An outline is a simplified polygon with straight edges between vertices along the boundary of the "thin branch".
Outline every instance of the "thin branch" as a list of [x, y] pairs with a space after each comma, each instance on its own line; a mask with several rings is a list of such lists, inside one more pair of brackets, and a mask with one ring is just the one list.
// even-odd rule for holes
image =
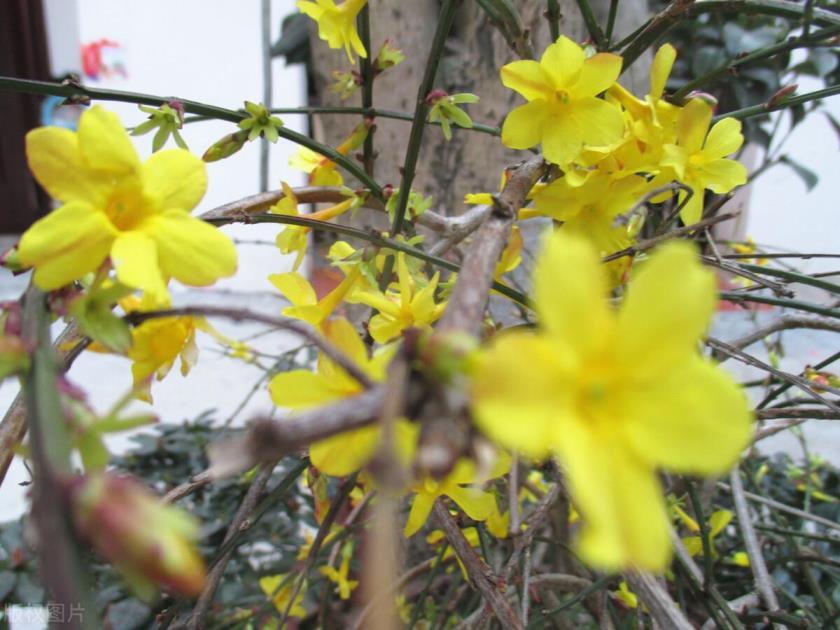
[[205, 486], [214, 480], [213, 476], [208, 471], [204, 471], [194, 476], [188, 481], [173, 488], [162, 497], [162, 502], [167, 503], [173, 503]]
[[750, 567], [754, 578], [756, 589], [761, 596], [770, 611], [779, 611], [779, 604], [774, 589], [754, 527], [745, 496], [739, 469], [736, 465], [730, 473], [731, 492], [735, 509], [738, 519], [738, 523], [750, 562]]
[[761, 420], [784, 419], [798, 419], [833, 420], [840, 419], [840, 413], [826, 409], [813, 407], [779, 407], [767, 409], [759, 409], [754, 412], [757, 419]]
[[[187, 627], [192, 630], [204, 627], [205, 618], [212, 603], [215, 593], [222, 578], [227, 565], [236, 549], [232, 546], [216, 558], [211, 569], [208, 573], [205, 586], [195, 605]], [[260, 497], [272, 475], [276, 462], [263, 464], [245, 495], [237, 511], [232, 520], [223, 540], [222, 545], [229, 542], [240, 530], [247, 528], [247, 519], [255, 508]]]
[[640, 601], [647, 607], [649, 615], [658, 627], [678, 630], [693, 630], [694, 626], [688, 621], [677, 605], [671, 598], [655, 577], [649, 574], [640, 572], [629, 572], [623, 575], [633, 592], [638, 596]]
[[775, 320], [766, 326], [735, 340], [728, 342], [730, 346], [740, 349], [743, 349], [761, 340], [774, 333], [785, 330], [796, 329], [809, 329], [826, 330], [840, 333], [840, 320], [836, 320], [825, 318], [817, 318], [802, 316], [784, 316]]
[[136, 311], [126, 314], [123, 318], [134, 326], [150, 319], [169, 317], [192, 316], [214, 316], [227, 318], [236, 321], [246, 320], [262, 323], [277, 329], [289, 331], [307, 340], [338, 365], [365, 388], [371, 388], [373, 384], [368, 375], [351, 359], [341, 350], [306, 324], [294, 319], [269, 316], [244, 309], [209, 306], [190, 306], [177, 308], [164, 309], [152, 311]]
[[[784, 512], [802, 519], [811, 521], [833, 530], [840, 532], [840, 524], [830, 520], [801, 510], [775, 500], [771, 499], [747, 491], [743, 491], [743, 496], [751, 501], [763, 504], [774, 509]], [[731, 486], [723, 482], [718, 482], [717, 486], [731, 493]]]
[[[57, 83], [0, 76], [0, 92], [11, 92], [59, 96], [70, 98], [112, 101], [160, 106], [175, 99], [182, 104], [185, 112], [207, 116], [215, 119], [237, 123], [248, 116], [244, 111], [233, 110], [177, 97], [163, 97], [132, 92], [88, 87], [67, 82]], [[367, 187], [376, 198], [383, 199], [381, 186], [366, 174], [353, 159], [339, 153], [333, 148], [312, 139], [285, 126], [277, 127], [278, 135], [328, 158], [343, 168]]]
[[522, 622], [500, 590], [500, 584], [490, 569], [478, 555], [466, 539], [458, 525], [450, 514], [448, 508], [438, 499], [433, 508], [434, 513], [450, 544], [463, 565], [470, 580], [505, 628], [525, 630]]

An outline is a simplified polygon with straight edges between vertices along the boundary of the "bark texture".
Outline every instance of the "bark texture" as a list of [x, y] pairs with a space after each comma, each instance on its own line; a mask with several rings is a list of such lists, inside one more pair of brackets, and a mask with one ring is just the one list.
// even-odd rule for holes
[[[501, 85], [497, 69], [518, 58], [495, 27], [489, 22], [477, 2], [464, 2], [447, 43], [447, 51], [437, 76], [436, 87], [451, 93], [470, 92], [480, 95], [482, 101], [467, 108], [474, 122], [500, 126], [506, 113], [522, 102], [521, 97]], [[429, 127], [425, 132], [414, 189], [433, 196], [436, 208], [447, 214], [460, 214], [464, 210], [462, 200], [465, 192], [498, 191], [502, 167], [525, 157], [523, 153], [505, 149], [497, 137], [480, 133], [456, 130], [451, 142], [446, 143], [439, 128]], [[377, 78], [374, 88], [374, 107], [412, 113], [440, 8], [438, 0], [370, 0], [371, 18], [371, 55], [375, 55], [384, 40], [389, 38], [406, 53], [406, 61]], [[378, 118], [376, 122], [375, 145], [378, 155], [375, 165], [377, 180], [398, 186], [410, 126], [409, 122]], [[347, 70], [349, 65], [343, 51], [330, 50], [312, 29], [314, 93], [313, 105], [360, 105], [360, 93], [343, 102], [327, 90], [333, 69]], [[541, 0], [516, 2], [524, 24], [530, 31], [533, 48], [539, 54], [550, 42], [549, 26], [543, 14], [547, 4]], [[344, 115], [319, 115], [314, 125], [316, 137], [334, 146], [344, 138], [358, 121], [355, 117]], [[621, 0], [615, 27], [615, 41], [632, 31], [648, 17], [647, 0]], [[572, 0], [561, 0], [561, 32], [577, 41], [586, 40], [587, 35], [577, 4]], [[637, 91], [646, 89], [649, 58], [642, 58], [622, 78], [623, 84]], [[610, 0], [594, 0], [593, 5], [600, 24], [606, 24]], [[359, 216], [362, 223], [370, 222], [370, 216]]]

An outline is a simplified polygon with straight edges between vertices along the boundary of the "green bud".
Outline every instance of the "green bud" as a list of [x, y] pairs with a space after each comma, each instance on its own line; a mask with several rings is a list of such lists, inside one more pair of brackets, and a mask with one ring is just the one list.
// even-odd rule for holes
[[228, 158], [240, 150], [248, 139], [249, 132], [246, 130], [241, 130], [234, 133], [226, 135], [206, 150], [202, 158], [206, 162], [213, 162]]

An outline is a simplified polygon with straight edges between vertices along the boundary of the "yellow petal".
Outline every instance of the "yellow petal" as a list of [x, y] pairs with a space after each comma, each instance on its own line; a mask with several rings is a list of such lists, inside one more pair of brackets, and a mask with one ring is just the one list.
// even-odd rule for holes
[[582, 48], [568, 37], [561, 35], [556, 42], [548, 46], [542, 56], [540, 62], [543, 69], [549, 73], [553, 80], [555, 89], [568, 89], [578, 78], [584, 63], [584, 54]]
[[709, 160], [717, 159], [725, 157], [737, 151], [743, 144], [744, 138], [741, 132], [742, 126], [741, 121], [733, 118], [725, 118], [713, 126], [709, 132], [704, 145], [703, 150], [704, 157]]
[[471, 488], [456, 486], [446, 488], [446, 495], [450, 498], [471, 518], [478, 521], [485, 521], [497, 508], [494, 496], [477, 488]]
[[293, 370], [275, 375], [269, 383], [269, 392], [275, 405], [292, 409], [302, 409], [337, 400], [342, 397], [342, 392], [335, 389], [329, 381], [321, 376], [307, 370]]
[[571, 382], [558, 362], [559, 358], [552, 343], [532, 333], [512, 332], [499, 335], [492, 343], [489, 349], [480, 355], [472, 383], [472, 405], [476, 423], [483, 432], [504, 447], [517, 450], [534, 459], [542, 459], [548, 455], [564, 420], [569, 415], [572, 402]]
[[624, 119], [616, 106], [598, 98], [590, 97], [580, 99], [571, 107], [568, 115], [578, 129], [580, 137], [587, 147], [600, 147], [613, 145], [621, 141], [624, 133]]
[[713, 192], [720, 194], [729, 192], [738, 186], [745, 184], [747, 180], [747, 171], [743, 164], [735, 160], [725, 159], [719, 159], [702, 166], [702, 180], [706, 187]]
[[109, 253], [116, 231], [105, 215], [83, 202], [71, 202], [60, 207], [34, 223], [22, 236], [19, 246], [19, 256], [24, 265], [35, 267], [34, 282], [42, 290], [53, 290], [65, 285], [98, 268]]
[[501, 68], [500, 74], [503, 85], [518, 92], [528, 101], [539, 99], [547, 100], [553, 92], [553, 86], [551, 76], [541, 64], [532, 60], [520, 60], [507, 64]]
[[328, 339], [358, 365], [363, 367], [368, 361], [368, 356], [366, 347], [353, 325], [345, 317], [339, 317], [334, 319], [325, 321], [322, 326], [323, 333]]
[[189, 212], [198, 204], [206, 192], [207, 184], [206, 166], [202, 160], [182, 148], [155, 152], [142, 166], [143, 191], [158, 201], [162, 210], [178, 209]]
[[701, 266], [692, 244], [680, 241], [668, 243], [657, 249], [632, 280], [620, 312], [616, 347], [617, 361], [623, 365], [632, 365], [637, 374], [659, 374], [678, 361], [694, 354], [699, 340], [707, 328], [715, 308], [717, 299], [715, 274]]
[[703, 100], [695, 98], [689, 101], [680, 112], [677, 121], [677, 136], [680, 146], [690, 155], [700, 152], [708, 130], [712, 115], [712, 107]]
[[64, 202], [75, 201], [84, 201], [95, 207], [100, 207], [108, 196], [110, 188], [110, 178], [94, 172], [85, 163], [79, 150], [77, 134], [67, 129], [56, 127], [43, 127], [30, 131], [26, 136], [26, 151], [28, 163], [36, 179], [52, 197]]
[[403, 331], [403, 324], [399, 321], [385, 316], [381, 314], [377, 314], [371, 318], [369, 325], [369, 331], [372, 337], [377, 343], [384, 344], [396, 337]]
[[656, 53], [651, 67], [650, 80], [650, 91], [649, 96], [656, 100], [660, 99], [664, 91], [665, 86], [676, 58], [676, 49], [670, 44], [665, 44], [658, 49]]
[[111, 251], [111, 256], [119, 281], [128, 286], [142, 289], [155, 304], [165, 302], [168, 298], [166, 285], [159, 266], [155, 241], [143, 233], [136, 231], [121, 233], [114, 242]]
[[561, 462], [566, 472], [574, 504], [582, 516], [583, 526], [577, 545], [582, 558], [589, 563], [604, 570], [618, 570], [631, 567], [660, 572], [666, 568], [670, 557], [670, 544], [668, 532], [668, 519], [660, 487], [653, 468], [638, 459], [614, 435], [594, 433], [584, 422], [572, 422], [565, 430], [560, 453]]
[[608, 53], [599, 53], [587, 59], [583, 64], [577, 81], [568, 93], [574, 98], [593, 97], [605, 91], [615, 83], [621, 71], [622, 60], [620, 56]]
[[742, 390], [726, 372], [699, 356], [689, 356], [670, 369], [651, 375], [646, 379], [632, 379], [622, 396], [621, 405], [628, 417], [622, 428], [625, 438], [640, 457], [655, 465], [679, 472], [703, 474], [721, 474], [727, 471], [747, 445], [752, 431], [752, 418], [746, 397]]
[[91, 167], [115, 173], [125, 173], [137, 170], [140, 166], [139, 160], [134, 147], [118, 116], [114, 113], [96, 105], [83, 112], [79, 119], [78, 130], [78, 139], [80, 151], [86, 161]]
[[[548, 104], [543, 100], [534, 100], [512, 110], [505, 118], [502, 129], [502, 141], [505, 146], [516, 149], [527, 149], [541, 142], [545, 125], [548, 119], [549, 111]], [[491, 204], [493, 199], [488, 195]]]
[[207, 223], [178, 210], [169, 210], [154, 217], [144, 223], [142, 229], [154, 239], [158, 248], [158, 257], [162, 271], [189, 286], [205, 286], [211, 284], [219, 278], [233, 275], [237, 267], [237, 252], [231, 240], [218, 229]]
[[313, 287], [302, 275], [296, 272], [289, 272], [287, 273], [273, 274], [268, 277], [269, 281], [295, 306], [315, 305], [317, 302], [317, 297]]
[[550, 338], [556, 343], [555, 352], [571, 352], [575, 357], [582, 359], [593, 355], [610, 343], [614, 322], [606, 302], [607, 288], [605, 275], [596, 252], [590, 243], [578, 236], [566, 235], [561, 229], [546, 239], [535, 268], [534, 277], [535, 304], [541, 326], [545, 328]]
[[[685, 178], [681, 182], [693, 190], [693, 195], [685, 203], [680, 211], [680, 217], [685, 225], [692, 225], [700, 221], [702, 217], [704, 206], [704, 187], [702, 182], [696, 179], [690, 178]], [[678, 200], [681, 205], [687, 196], [687, 192], [681, 191], [678, 195]]]
[[314, 466], [323, 473], [338, 477], [345, 476], [358, 470], [367, 463], [374, 454], [379, 444], [381, 432], [381, 428], [377, 426], [370, 426], [336, 435], [312, 444], [310, 448], [310, 458]]
[[423, 527], [433, 507], [434, 503], [438, 495], [427, 493], [419, 493], [414, 496], [411, 508], [403, 533], [406, 538], [413, 535]]
[[[547, 118], [542, 130], [542, 149], [545, 160], [564, 167], [580, 157], [584, 143], [581, 129], [571, 117], [567, 115], [553, 116]], [[566, 107], [566, 115], [570, 108]]]

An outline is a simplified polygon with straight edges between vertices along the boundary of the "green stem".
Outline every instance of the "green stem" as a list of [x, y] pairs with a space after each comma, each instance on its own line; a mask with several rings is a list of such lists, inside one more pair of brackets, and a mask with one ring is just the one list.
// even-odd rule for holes
[[559, 5], [557, 0], [547, 0], [547, 9], [545, 15], [549, 25], [552, 42], [556, 41], [560, 35], [560, 29], [559, 24], [561, 15]]
[[730, 118], [744, 119], [769, 113], [775, 111], [840, 94], [840, 84], [818, 90], [801, 95], [784, 98], [771, 105], [764, 103], [740, 109], [717, 116], [713, 118], [713, 123], [725, 118], [732, 117]]
[[576, 0], [589, 34], [599, 51], [607, 50], [607, 40], [601, 28], [596, 19], [592, 8], [588, 0]]
[[813, 304], [792, 300], [734, 292], [719, 292], [720, 299], [737, 303], [744, 302], [749, 302], [760, 303], [809, 312], [834, 318], [840, 318], [840, 310], [836, 309], [819, 307]]
[[[402, 241], [389, 238], [374, 230], [366, 230], [328, 222], [310, 219], [300, 216], [269, 214], [250, 215], [244, 222], [249, 223], [270, 223], [290, 225], [331, 232], [340, 235], [358, 239], [382, 247], [392, 249], [426, 262], [440, 268], [457, 273], [461, 270], [459, 265], [448, 260], [433, 255], [411, 246]], [[530, 308], [532, 304], [526, 295], [500, 282], [494, 282], [492, 288], [502, 295], [521, 305]], [[208, 223], [219, 226], [238, 222], [236, 218], [227, 217], [215, 219], [205, 219]]]
[[[444, 45], [457, 9], [461, 0], [445, 0], [432, 43], [423, 78], [418, 90], [414, 115], [403, 167], [403, 172], [396, 212], [391, 226], [390, 235], [395, 238], [402, 232], [408, 201], [422, 142], [424, 128], [429, 109], [426, 98], [433, 88], [438, 67], [443, 54]], [[387, 278], [391, 273], [384, 273], [383, 277]], [[389, 266], [386, 262], [386, 271], [390, 271]]]
[[[284, 115], [340, 114], [349, 115], [360, 115], [372, 117], [386, 118], [411, 122], [415, 116], [409, 113], [373, 108], [338, 106], [303, 106], [305, 107], [281, 108], [272, 108], [270, 113]], [[495, 136], [501, 136], [501, 128], [478, 123], [474, 123], [472, 128], [464, 129], [468, 131], [475, 131]], [[214, 119], [207, 116], [191, 116], [183, 120], [186, 124]], [[440, 122], [426, 122], [430, 125], [441, 126]]]
[[759, 274], [772, 276], [782, 278], [791, 282], [817, 287], [835, 294], [840, 294], [840, 285], [836, 284], [807, 275], [785, 270], [750, 264], [741, 263], [737, 265], [746, 270]]
[[702, 506], [694, 485], [691, 480], [685, 478], [686, 484], [691, 505], [699, 527], [704, 561], [704, 588], [707, 589], [714, 584], [714, 570], [713, 563], [714, 561], [711, 537]]
[[607, 50], [610, 46], [614, 32], [614, 28], [617, 15], [619, 0], [611, 0], [609, 9], [608, 18], [605, 35], [607, 42]]
[[[370, 29], [370, 16], [369, 5], [365, 4], [357, 18], [358, 29], [360, 38], [367, 52], [367, 57], [359, 57], [360, 73], [363, 81], [362, 90], [362, 108], [367, 111], [373, 107], [373, 86], [374, 78], [371, 60], [372, 55]], [[374, 150], [373, 143], [374, 131], [371, 127], [366, 137], [363, 146], [363, 164], [365, 172], [372, 178], [374, 174]]]
[[760, 60], [795, 49], [818, 45], [820, 41], [840, 33], [840, 25], [834, 25], [821, 30], [808, 37], [797, 37], [763, 48], [754, 51], [741, 57], [735, 59], [701, 76], [694, 79], [677, 90], [673, 95], [671, 100], [680, 104], [690, 92], [725, 75], [729, 74], [741, 67]]
[[[124, 102], [157, 106], [176, 100], [182, 104], [186, 112], [235, 123], [247, 116], [243, 112], [176, 97], [162, 97], [153, 95], [117, 90], [110, 90], [67, 84], [13, 78], [0, 76], [0, 92], [14, 92], [69, 97], [86, 97], [95, 100]], [[382, 200], [382, 189], [376, 181], [367, 175], [363, 169], [350, 158], [339, 153], [334, 149], [286, 127], [279, 127], [278, 132], [280, 137], [310, 149], [328, 158], [342, 167], [367, 187], [376, 198]]]

